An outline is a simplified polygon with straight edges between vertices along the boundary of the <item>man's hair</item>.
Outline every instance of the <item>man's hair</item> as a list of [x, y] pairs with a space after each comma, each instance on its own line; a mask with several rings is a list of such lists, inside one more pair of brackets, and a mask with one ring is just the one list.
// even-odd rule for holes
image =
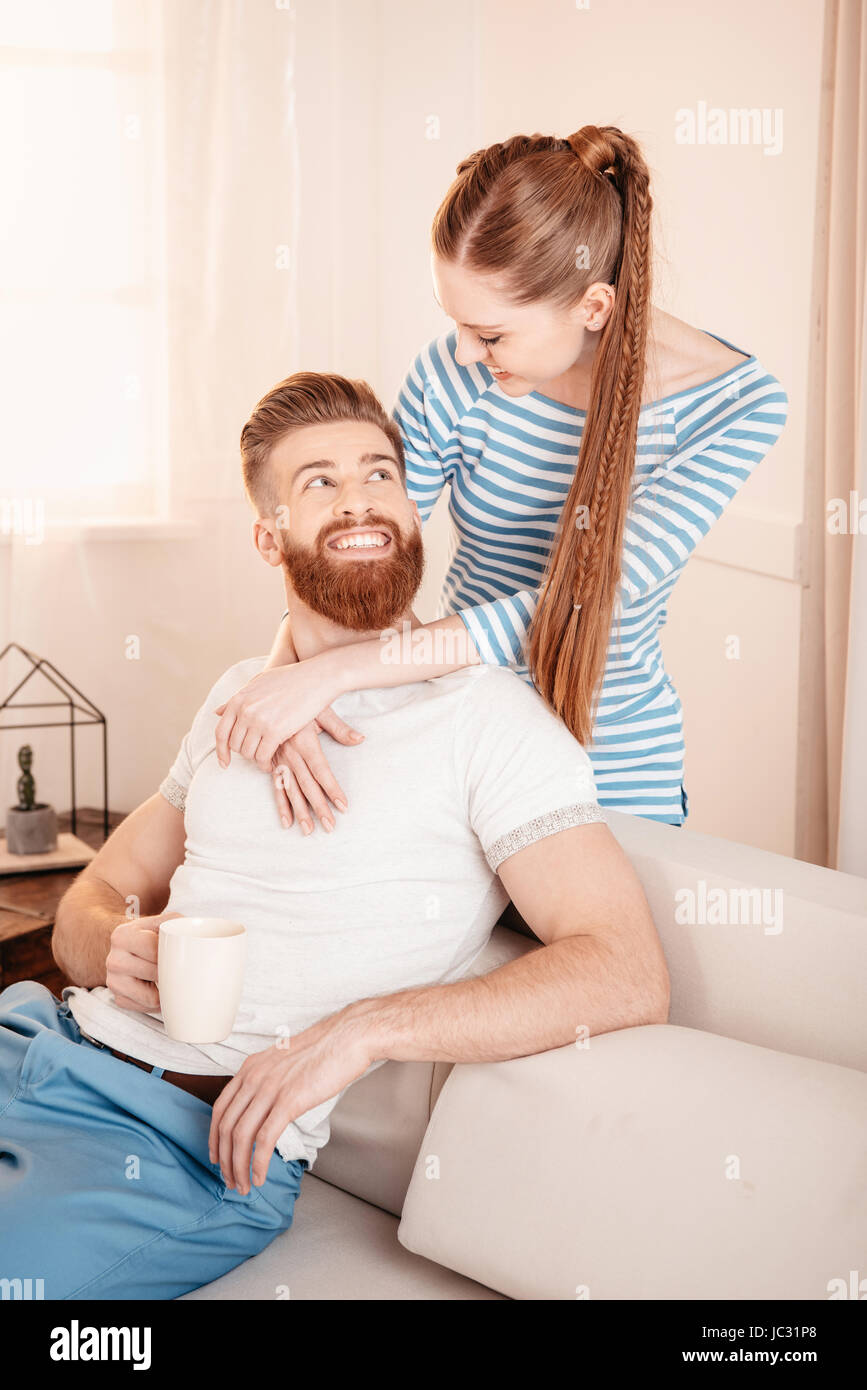
[[271, 451], [287, 434], [307, 426], [346, 421], [368, 422], [381, 429], [394, 449], [404, 486], [406, 481], [404, 449], [399, 427], [386, 412], [370, 386], [363, 380], [351, 380], [336, 374], [298, 372], [276, 385], [259, 401], [241, 432], [240, 443], [244, 487], [251, 502], [263, 516], [274, 514], [280, 501], [270, 465]]

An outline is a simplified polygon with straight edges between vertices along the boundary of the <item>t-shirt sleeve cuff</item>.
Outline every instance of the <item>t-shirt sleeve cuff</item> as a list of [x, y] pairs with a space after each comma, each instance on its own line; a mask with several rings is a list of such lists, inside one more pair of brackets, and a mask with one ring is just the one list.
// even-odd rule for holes
[[172, 805], [181, 811], [185, 811], [186, 789], [170, 774], [165, 777], [158, 790], [163, 797]]
[[603, 809], [594, 801], [571, 804], [532, 819], [496, 839], [485, 851], [487, 861], [492, 871], [496, 872], [501, 863], [507, 858], [537, 841], [574, 826], [593, 823], [607, 823]]

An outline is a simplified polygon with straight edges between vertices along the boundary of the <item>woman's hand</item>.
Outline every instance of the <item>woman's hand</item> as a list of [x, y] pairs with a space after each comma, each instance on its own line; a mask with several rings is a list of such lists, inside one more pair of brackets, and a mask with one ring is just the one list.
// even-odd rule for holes
[[324, 653], [304, 661], [263, 670], [244, 685], [234, 696], [215, 711], [220, 717], [215, 732], [217, 758], [222, 767], [229, 767], [231, 751], [253, 761], [265, 771], [271, 772], [274, 755], [280, 745], [298, 733], [328, 707], [333, 699], [342, 693], [331, 653]]
[[314, 829], [314, 815], [318, 817], [324, 829], [330, 833], [335, 824], [326, 796], [342, 812], [348, 808], [345, 794], [333, 774], [321, 748], [320, 733], [326, 732], [339, 743], [349, 746], [362, 742], [363, 736], [346, 724], [332, 709], [328, 708], [290, 739], [285, 741], [274, 756], [273, 783], [278, 812], [284, 826], [288, 829], [296, 818], [305, 836]]

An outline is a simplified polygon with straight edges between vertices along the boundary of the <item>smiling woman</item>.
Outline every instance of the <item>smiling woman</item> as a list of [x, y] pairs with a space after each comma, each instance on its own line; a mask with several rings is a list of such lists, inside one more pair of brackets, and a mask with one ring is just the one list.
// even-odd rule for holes
[[534, 685], [591, 756], [600, 805], [679, 826], [687, 817], [682, 704], [664, 665], [660, 637], [672, 590], [696, 546], [778, 438], [789, 407], [785, 390], [751, 353], [662, 312], [651, 301], [651, 216], [650, 175], [638, 142], [617, 128], [587, 126], [569, 136], [515, 136], [463, 159], [432, 224], [432, 269], [435, 297], [457, 327], [420, 351], [407, 376], [394, 414], [406, 456], [407, 489], [424, 523], [445, 490], [456, 538], [433, 634], [448, 638], [446, 659], [383, 665], [381, 643], [361, 643], [342, 651], [341, 662], [297, 662], [286, 618], [268, 664], [269, 698], [241, 691], [223, 728], [230, 748], [273, 748], [296, 733], [305, 718], [346, 690], [420, 681], [478, 662], [511, 666]]

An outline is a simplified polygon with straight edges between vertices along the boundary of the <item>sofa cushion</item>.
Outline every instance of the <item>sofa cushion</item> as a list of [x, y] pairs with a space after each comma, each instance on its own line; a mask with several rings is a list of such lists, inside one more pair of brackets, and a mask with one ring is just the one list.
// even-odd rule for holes
[[830, 1281], [863, 1268], [867, 1237], [867, 1190], [864, 1182], [867, 1130], [867, 1077], [859, 1071], [759, 1047], [715, 1035], [665, 1024], [616, 1031], [537, 1055], [499, 1063], [455, 1065], [446, 1081], [417, 1159], [398, 1234], [405, 1247], [516, 1299], [828, 1299]]
[[259, 1254], [208, 1285], [185, 1295], [179, 1300], [380, 1300], [496, 1300], [502, 1296], [405, 1250], [397, 1240], [398, 1219], [316, 1178], [311, 1171], [303, 1177], [291, 1227]]

